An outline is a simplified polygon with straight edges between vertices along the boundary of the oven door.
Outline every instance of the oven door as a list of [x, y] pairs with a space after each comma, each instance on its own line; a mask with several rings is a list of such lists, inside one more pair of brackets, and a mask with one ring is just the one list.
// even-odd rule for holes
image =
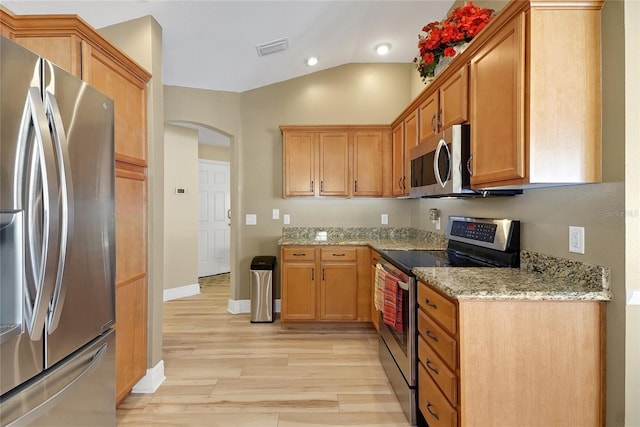
[[405, 380], [409, 387], [415, 387], [417, 381], [416, 348], [416, 291], [415, 278], [402, 272], [390, 263], [382, 259], [380, 264], [384, 270], [398, 281], [398, 287], [401, 291], [402, 295], [401, 311], [402, 317], [401, 327], [388, 325], [385, 321], [385, 317], [383, 312], [379, 310], [379, 323], [380, 335], [392, 357], [402, 373]]

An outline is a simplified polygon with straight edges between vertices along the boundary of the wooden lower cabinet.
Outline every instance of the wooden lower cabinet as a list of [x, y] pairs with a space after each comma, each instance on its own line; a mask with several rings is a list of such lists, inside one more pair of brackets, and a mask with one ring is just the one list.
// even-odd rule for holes
[[430, 427], [437, 426], [600, 426], [604, 425], [605, 355], [604, 302], [598, 301], [459, 300], [450, 299], [421, 281], [418, 286], [418, 308], [419, 408]]
[[370, 321], [371, 317], [370, 307], [371, 301], [370, 275], [368, 268], [368, 247], [324, 246], [320, 247], [306, 246], [288, 246], [281, 248], [281, 305], [281, 318], [282, 322], [299, 321]]

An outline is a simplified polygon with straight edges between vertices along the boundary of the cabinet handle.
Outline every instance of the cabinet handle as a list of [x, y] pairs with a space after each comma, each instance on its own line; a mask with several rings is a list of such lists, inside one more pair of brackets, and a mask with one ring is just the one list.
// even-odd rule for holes
[[322, 179], [320, 186], [320, 191], [323, 192], [324, 190], [324, 185], [323, 185], [324, 183]]
[[429, 299], [427, 297], [425, 300], [425, 304], [430, 307], [431, 307], [436, 310], [437, 310], [437, 305], [435, 303], [431, 303]]
[[431, 415], [437, 420], [439, 421], [439, 415], [430, 408], [434, 408], [430, 401], [427, 401], [427, 405], [426, 408]]
[[441, 129], [442, 127], [442, 122], [441, 117], [443, 112], [441, 108], [438, 112], [438, 121], [437, 119], [438, 128]]
[[325, 270], [326, 269], [322, 268], [322, 279], [320, 280], [325, 281]]
[[310, 186], [310, 191], [313, 192], [314, 192], [314, 180], [312, 180]]
[[311, 280], [314, 281], [315, 281], [315, 268], [312, 268], [311, 273], [312, 273], [311, 276]]
[[403, 187], [402, 182], [403, 178], [399, 178], [398, 185], [399, 185], [399, 189], [402, 190], [403, 190]]
[[466, 166], [470, 176], [473, 176], [473, 173], [471, 168], [471, 164], [473, 157], [473, 155], [470, 155], [469, 160], [468, 158]]
[[343, 257], [347, 255], [344, 253], [332, 253], [332, 256], [337, 257]]
[[431, 121], [431, 126], [433, 131], [436, 132], [436, 126], [434, 122], [435, 122], [436, 118], [436, 114], [434, 112], [434, 116], [433, 114]]
[[406, 189], [406, 176], [403, 176], [402, 179], [402, 190], [405, 191]]
[[437, 336], [433, 335], [430, 330], [431, 329], [426, 329], [425, 333], [427, 337], [436, 342], [438, 342], [438, 340]]
[[357, 181], [358, 180], [354, 181], [354, 193], [357, 193], [358, 189]]
[[292, 255], [295, 257], [302, 257], [306, 256], [306, 253], [293, 253]]
[[427, 368], [428, 368], [436, 374], [439, 374], [438, 370], [432, 365], [430, 360], [428, 359], [427, 358], [426, 364]]

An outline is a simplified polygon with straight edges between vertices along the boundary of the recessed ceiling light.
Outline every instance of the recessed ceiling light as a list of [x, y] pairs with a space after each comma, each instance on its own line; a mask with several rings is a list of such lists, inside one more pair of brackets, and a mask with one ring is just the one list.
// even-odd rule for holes
[[382, 56], [387, 54], [390, 50], [391, 48], [391, 44], [389, 43], [382, 43], [378, 45], [377, 45], [375, 49], [377, 53], [377, 54]]
[[316, 57], [311, 57], [307, 59], [307, 65], [310, 66], [315, 66], [318, 62], [318, 58]]

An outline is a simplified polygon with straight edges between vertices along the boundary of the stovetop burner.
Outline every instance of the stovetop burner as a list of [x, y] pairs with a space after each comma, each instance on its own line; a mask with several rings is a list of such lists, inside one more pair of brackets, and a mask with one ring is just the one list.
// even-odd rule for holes
[[487, 265], [474, 260], [462, 257], [454, 252], [446, 250], [386, 250], [381, 252], [384, 256], [398, 267], [408, 273], [415, 267], [482, 267]]

